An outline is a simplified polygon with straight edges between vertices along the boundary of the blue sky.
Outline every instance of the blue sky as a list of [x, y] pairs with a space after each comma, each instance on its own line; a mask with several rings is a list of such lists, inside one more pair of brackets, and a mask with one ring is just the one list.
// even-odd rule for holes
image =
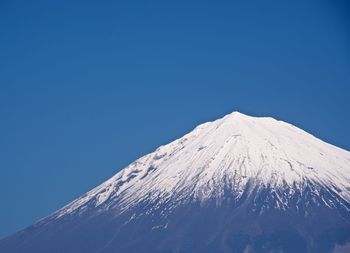
[[119, 1], [15, 1], [2, 0], [0, 4], [0, 189], [2, 195], [0, 213], [0, 238], [8, 235], [49, 214], [103, 181], [140, 156], [188, 132], [197, 124], [220, 117], [235, 110], [251, 115], [270, 116], [290, 122], [333, 144], [350, 150], [350, 31], [349, 6], [343, 1], [308, 0], [282, 1]]

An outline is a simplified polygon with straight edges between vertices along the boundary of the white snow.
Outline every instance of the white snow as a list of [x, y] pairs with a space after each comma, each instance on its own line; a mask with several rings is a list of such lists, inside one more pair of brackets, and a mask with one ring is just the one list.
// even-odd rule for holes
[[[325, 185], [331, 189], [336, 189], [340, 197], [349, 202], [350, 198], [349, 188], [350, 184], [350, 152], [326, 143], [302, 130], [290, 124], [267, 117], [253, 117], [234, 112], [220, 119], [197, 126], [193, 131], [174, 141], [137, 160], [111, 178], [82, 197], [58, 211], [58, 217], [71, 212], [82, 206], [91, 200], [95, 200], [95, 205], [98, 206], [109, 201], [118, 200], [121, 204], [121, 209], [125, 209], [144, 200], [160, 203], [173, 199], [175, 203], [181, 203], [191, 196], [200, 201], [204, 201], [213, 197], [220, 200], [226, 187], [231, 189], [234, 196], [238, 198], [242, 193], [248, 181], [254, 182], [258, 186], [270, 186], [277, 189], [287, 185], [293, 192], [293, 185], [302, 189], [309, 181], [318, 185]], [[287, 203], [277, 195], [277, 206], [285, 207]]]

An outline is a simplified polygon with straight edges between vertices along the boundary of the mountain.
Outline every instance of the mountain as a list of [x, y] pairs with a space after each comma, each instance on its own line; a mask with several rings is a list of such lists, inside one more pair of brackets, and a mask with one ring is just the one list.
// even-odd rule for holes
[[191, 252], [234, 252], [251, 253], [280, 252], [295, 253], [350, 252], [350, 152], [331, 145], [290, 124], [270, 118], [254, 117], [235, 112], [217, 120], [202, 124], [186, 135], [140, 158], [100, 185], [66, 206], [35, 224], [0, 241], [0, 252], [19, 253], [63, 252], [68, 253], [90, 252], [101, 253], [168, 252], [180, 253]]

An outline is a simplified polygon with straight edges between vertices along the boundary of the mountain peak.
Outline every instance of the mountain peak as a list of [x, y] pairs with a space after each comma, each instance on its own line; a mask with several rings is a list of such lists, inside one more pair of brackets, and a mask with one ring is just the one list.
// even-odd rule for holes
[[254, 119], [258, 119], [258, 117], [255, 117], [244, 114], [238, 111], [233, 111], [233, 112], [226, 115], [222, 118], [220, 119], [225, 120], [229, 120], [227, 121], [234, 120], [245, 119], [249, 119], [253, 120]]
[[140, 158], [111, 178], [59, 212], [59, 216], [72, 212], [93, 199], [96, 206], [117, 200], [121, 203], [120, 208], [127, 208], [143, 201], [157, 201], [163, 202], [175, 198], [177, 204], [192, 199], [202, 202], [213, 198], [220, 202], [227, 191], [231, 192], [234, 199], [239, 199], [244, 194], [270, 187], [277, 191], [283, 188], [291, 189], [302, 192], [306, 185], [311, 184], [315, 194], [319, 194], [322, 186], [336, 190], [341, 197], [350, 200], [350, 195], [347, 187], [350, 181], [350, 153], [322, 141], [300, 129], [290, 124], [265, 117], [251, 117], [238, 112], [233, 112], [220, 119], [202, 124], [186, 135], [166, 145], [161, 146], [153, 152]]
[[224, 116], [226, 117], [240, 117], [249, 116], [247, 115], [246, 115], [238, 111], [234, 111], [226, 115]]
[[227, 114], [222, 118], [238, 118], [255, 119], [275, 119], [271, 117], [259, 116], [253, 116], [237, 111], [233, 111], [233, 112]]
[[335, 245], [344, 244], [344, 238], [350, 238], [350, 153], [327, 143], [290, 124], [265, 117], [251, 117], [238, 112], [234, 112], [217, 120], [199, 125], [193, 131], [170, 143], [159, 147], [153, 152], [138, 159], [109, 179], [84, 195], [28, 229], [20, 232], [0, 243], [0, 251], [13, 253], [42, 252], [141, 252], [147, 252], [332, 252]]
[[219, 124], [224, 122], [230, 124], [230, 123], [234, 123], [238, 124], [240, 123], [244, 125], [245, 124], [263, 124], [269, 122], [271, 123], [269, 124], [274, 124], [278, 122], [283, 122], [283, 124], [289, 124], [282, 121], [276, 120], [277, 119], [271, 117], [257, 116], [252, 116], [242, 113], [238, 111], [234, 111], [234, 112], [228, 114], [224, 116], [223, 117], [211, 122], [207, 122], [210, 123]]

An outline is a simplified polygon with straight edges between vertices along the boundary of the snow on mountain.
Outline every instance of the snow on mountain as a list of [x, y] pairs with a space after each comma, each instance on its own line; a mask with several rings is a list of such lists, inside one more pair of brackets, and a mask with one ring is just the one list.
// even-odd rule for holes
[[350, 152], [326, 143], [290, 124], [270, 118], [257, 118], [234, 112], [218, 120], [200, 125], [184, 136], [135, 161], [108, 180], [53, 214], [26, 228], [0, 241], [0, 252], [13, 253], [108, 253], [112, 252], [142, 253], [146, 252], [165, 253], [270, 253], [274, 252], [289, 253], [338, 253], [350, 248]]
[[[225, 194], [229, 193], [232, 199], [239, 200], [243, 194], [256, 194], [268, 188], [273, 192], [275, 208], [286, 209], [290, 204], [292, 194], [297, 194], [301, 196], [306, 188], [310, 189], [315, 198], [316, 204], [321, 204], [331, 208], [335, 206], [338, 198], [340, 202], [350, 203], [350, 152], [344, 150], [329, 144], [288, 123], [265, 117], [251, 117], [238, 112], [234, 112], [218, 120], [202, 124], [186, 135], [142, 157], [131, 164], [108, 180], [54, 214], [55, 219], [76, 212], [82, 212], [92, 206], [101, 210], [110, 208], [116, 205], [121, 212], [143, 202], [154, 203], [153, 210], [165, 203], [170, 203], [167, 212], [181, 204], [190, 201], [198, 201], [202, 203], [214, 198], [219, 206], [225, 198]], [[336, 198], [325, 198], [325, 191]]]

